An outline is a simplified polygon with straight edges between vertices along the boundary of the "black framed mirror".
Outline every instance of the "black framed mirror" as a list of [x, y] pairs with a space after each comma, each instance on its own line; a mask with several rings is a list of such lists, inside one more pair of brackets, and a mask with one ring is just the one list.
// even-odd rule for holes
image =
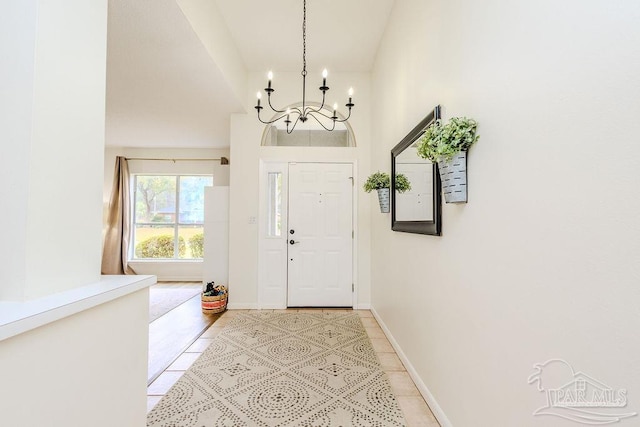
[[437, 165], [426, 159], [421, 158], [417, 153], [417, 144], [428, 126], [440, 118], [440, 106], [436, 106], [433, 110], [391, 150], [391, 190], [396, 188], [396, 174], [404, 174], [411, 185], [411, 189], [402, 193], [395, 190], [391, 191], [392, 223], [392, 230], [397, 231], [430, 235], [441, 235], [442, 212], [441, 191], [441, 185]]

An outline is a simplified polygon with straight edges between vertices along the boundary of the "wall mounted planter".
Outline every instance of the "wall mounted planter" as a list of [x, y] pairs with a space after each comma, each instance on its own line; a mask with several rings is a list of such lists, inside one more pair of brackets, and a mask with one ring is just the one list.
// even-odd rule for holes
[[380, 188], [382, 189], [377, 189], [377, 190], [381, 213], [389, 213], [390, 211], [390, 189], [388, 188]]
[[418, 146], [418, 155], [433, 162], [437, 162], [446, 203], [467, 203], [467, 151], [479, 138], [476, 132], [478, 124], [474, 119], [463, 117], [453, 117], [443, 124], [439, 119], [431, 126], [427, 128]]
[[438, 166], [442, 184], [442, 189], [446, 203], [467, 203], [467, 164], [466, 151], [459, 151], [451, 160], [438, 162]]

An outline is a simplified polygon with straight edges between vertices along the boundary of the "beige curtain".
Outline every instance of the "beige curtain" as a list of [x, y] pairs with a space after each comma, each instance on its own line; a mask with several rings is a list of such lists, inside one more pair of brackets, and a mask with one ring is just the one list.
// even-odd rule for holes
[[109, 205], [107, 227], [104, 242], [102, 261], [102, 274], [120, 275], [125, 274], [135, 274], [134, 270], [128, 266], [128, 259], [131, 221], [130, 180], [128, 165], [126, 158], [118, 156], [116, 159], [113, 187]]

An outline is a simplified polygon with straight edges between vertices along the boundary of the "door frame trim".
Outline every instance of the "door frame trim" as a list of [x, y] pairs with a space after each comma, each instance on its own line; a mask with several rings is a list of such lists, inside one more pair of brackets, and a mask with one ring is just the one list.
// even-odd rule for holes
[[[358, 163], [356, 159], [341, 159], [317, 161], [280, 158], [276, 159], [271, 158], [267, 159], [260, 158], [259, 163], [259, 198], [258, 227], [258, 309], [287, 309], [287, 280], [286, 273], [288, 264], [285, 256], [283, 265], [279, 266], [285, 271], [285, 282], [281, 288], [270, 288], [267, 294], [265, 279], [266, 238], [266, 219], [267, 173], [272, 172], [280, 172], [284, 174], [282, 184], [283, 190], [283, 210], [288, 210], [288, 168], [290, 163], [351, 164], [353, 177], [352, 192], [352, 226], [354, 235], [352, 241], [352, 278], [353, 282], [352, 305], [354, 309], [358, 308], [358, 245], [358, 192], [355, 185], [358, 181]], [[281, 238], [286, 250], [287, 236], [284, 232]], [[274, 291], [281, 294], [273, 295]], [[288, 213], [286, 219], [288, 222]]]

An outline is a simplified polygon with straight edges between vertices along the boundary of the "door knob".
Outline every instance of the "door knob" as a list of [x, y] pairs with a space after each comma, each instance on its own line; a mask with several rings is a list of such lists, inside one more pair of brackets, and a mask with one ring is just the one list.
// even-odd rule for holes
[[292, 238], [289, 242], [292, 246], [293, 245], [300, 242], [297, 241], [294, 241]]
[[292, 228], [289, 232], [289, 233], [293, 235], [295, 232]]

